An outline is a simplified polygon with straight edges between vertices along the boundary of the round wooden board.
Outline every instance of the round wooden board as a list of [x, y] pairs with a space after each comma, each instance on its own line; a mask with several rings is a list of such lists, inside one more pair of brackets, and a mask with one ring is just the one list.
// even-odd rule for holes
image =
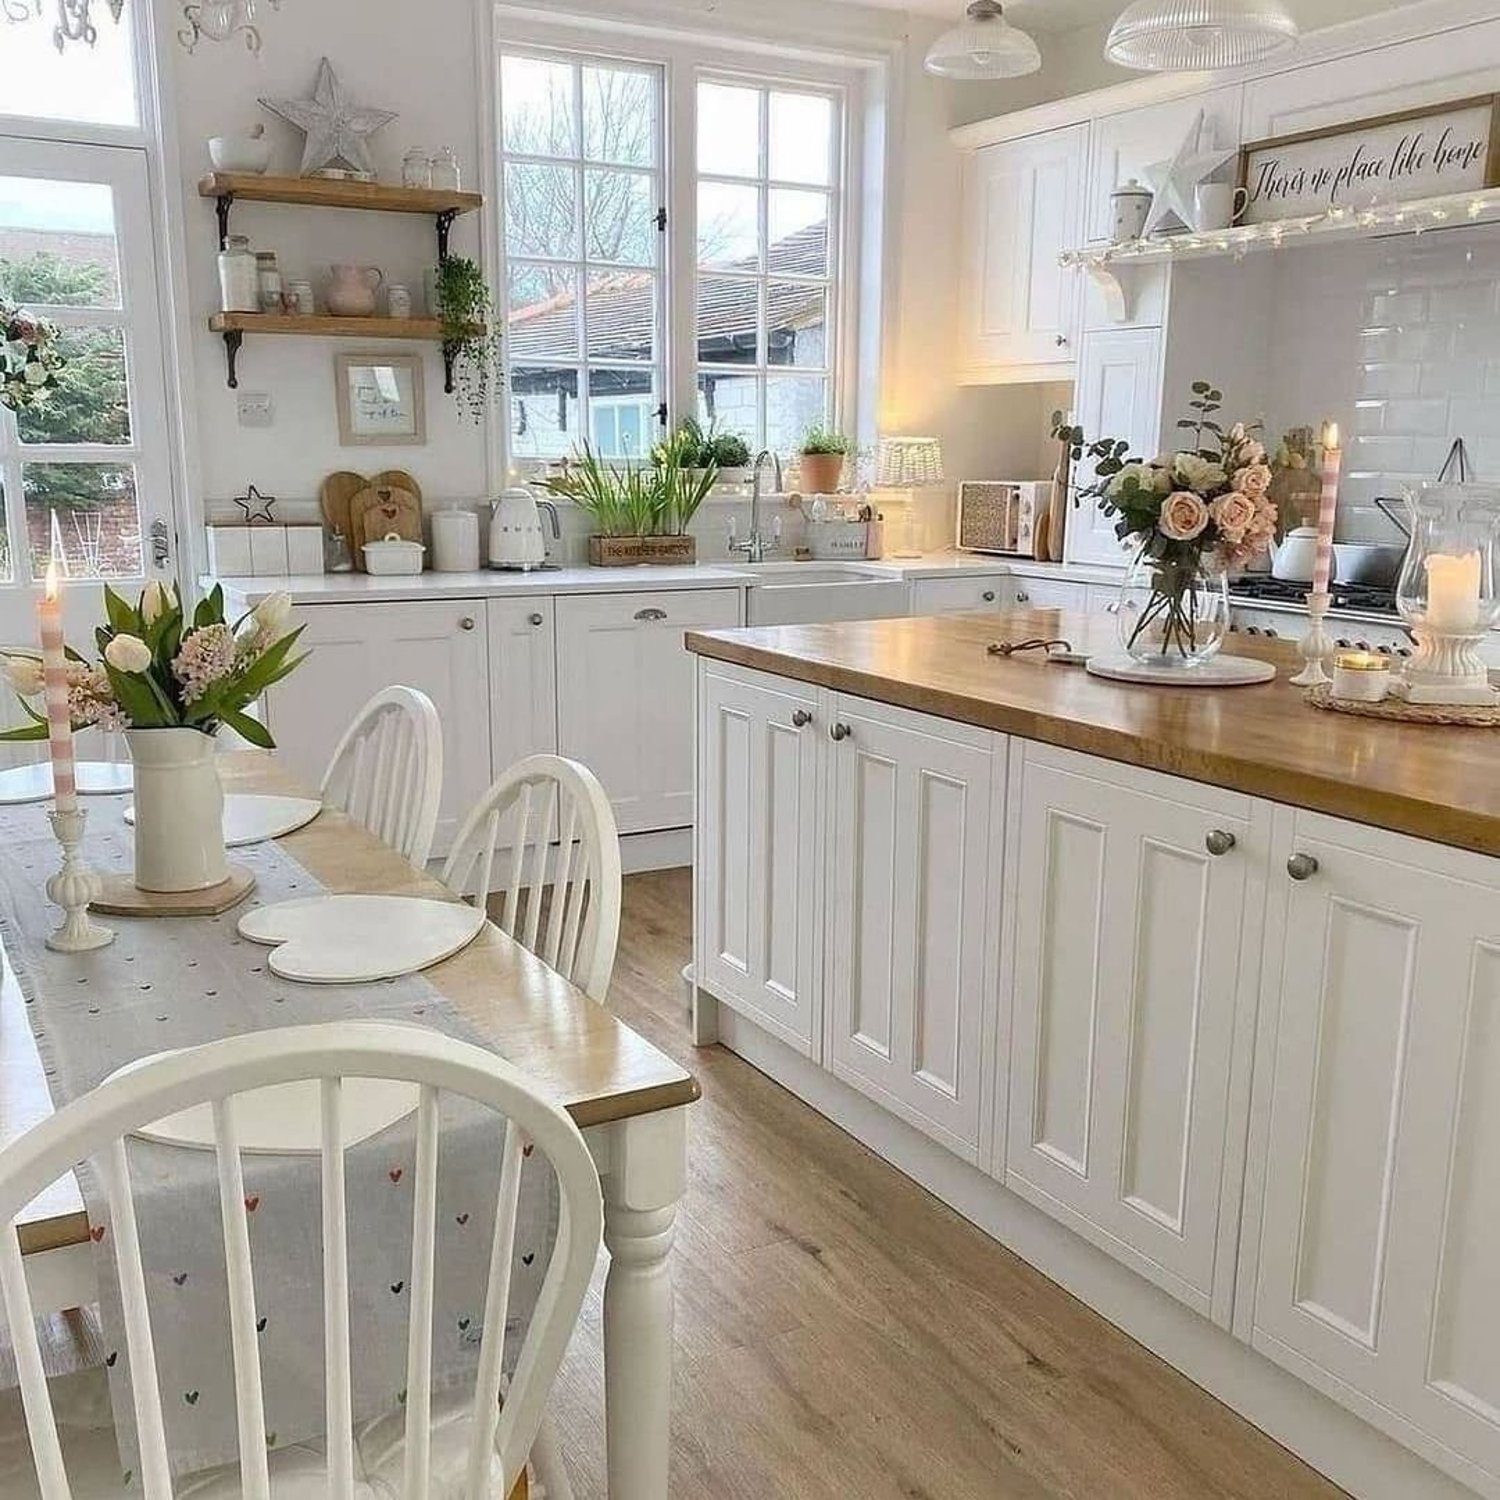
[[[242, 847], [282, 837], [313, 821], [322, 810], [322, 804], [315, 799], [270, 795], [229, 793], [224, 798], [223, 832], [226, 848]], [[127, 805], [123, 813], [124, 822], [131, 827], [134, 823], [134, 803]]]
[[256, 876], [245, 867], [231, 864], [229, 878], [220, 884], [201, 891], [165, 893], [144, 891], [137, 887], [129, 875], [106, 875], [102, 877], [101, 896], [91, 903], [91, 910], [108, 915], [143, 917], [213, 916], [225, 912], [246, 898], [255, 888]]
[[339, 894], [283, 901], [245, 913], [237, 923], [240, 936], [272, 948], [267, 964], [281, 978], [307, 983], [370, 983], [418, 972], [464, 949], [484, 927], [485, 915], [465, 902], [370, 894]]
[[1217, 655], [1199, 666], [1191, 668], [1154, 667], [1120, 654], [1092, 656], [1086, 664], [1087, 673], [1106, 679], [1163, 686], [1205, 688], [1253, 685], [1271, 681], [1276, 677], [1276, 668], [1272, 663], [1230, 655]]
[[1322, 684], [1306, 689], [1305, 698], [1310, 705], [1323, 710], [1386, 721], [1439, 725], [1500, 728], [1500, 705], [1461, 705], [1415, 704], [1393, 697], [1374, 703], [1334, 698], [1331, 684]]
[[[12, 805], [51, 800], [54, 794], [51, 763], [44, 761], [0, 770], [0, 805]], [[77, 761], [75, 767], [77, 791], [82, 795], [112, 795], [129, 792], [133, 785], [133, 767], [129, 762]]]

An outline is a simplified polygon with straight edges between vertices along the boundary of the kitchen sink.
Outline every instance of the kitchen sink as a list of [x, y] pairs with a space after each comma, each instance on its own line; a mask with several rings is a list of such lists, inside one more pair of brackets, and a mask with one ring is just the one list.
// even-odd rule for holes
[[904, 580], [894, 579], [877, 572], [848, 567], [790, 563], [749, 565], [746, 569], [750, 584], [747, 597], [747, 623], [751, 625], [795, 624], [898, 616], [908, 612], [908, 587]]

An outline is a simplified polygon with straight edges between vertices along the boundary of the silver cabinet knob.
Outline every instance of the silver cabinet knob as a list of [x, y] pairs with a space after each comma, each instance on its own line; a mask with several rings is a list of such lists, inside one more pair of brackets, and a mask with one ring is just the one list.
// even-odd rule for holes
[[1286, 867], [1288, 875], [1295, 881], [1306, 881], [1319, 871], [1319, 862], [1314, 856], [1300, 852], [1294, 854], [1288, 859]]
[[852, 736], [852, 730], [849, 725], [842, 723], [835, 723], [829, 728], [830, 737], [835, 741], [842, 741]]
[[465, 631], [473, 631], [476, 627], [476, 619], [472, 616], [465, 616], [460, 619], [459, 624], [461, 629]]
[[1214, 856], [1223, 856], [1235, 848], [1237, 841], [1236, 837], [1233, 833], [1220, 829], [1213, 829], [1206, 835], [1205, 844], [1209, 853]]
[[799, 708], [794, 710], [791, 716], [791, 721], [794, 727], [802, 728], [812, 723], [813, 716], [810, 711]]
[[528, 617], [528, 622], [535, 627], [541, 626], [544, 622], [544, 615], [540, 612], [532, 612]]
[[634, 617], [635, 621], [648, 622], [662, 621], [668, 617], [665, 610], [654, 607], [646, 607], [635, 612]]
[[1121, 605], [1119, 600], [1113, 600], [1105, 606], [1105, 613], [1109, 614], [1118, 615], [1121, 609]]
[[997, 596], [995, 590], [984, 590], [981, 595], [982, 602], [991, 603], [995, 602]]
[[1027, 603], [1030, 599], [1029, 593], [1023, 590], [1018, 590], [1016, 594], [1016, 599], [1018, 603]]
[[1057, 347], [1065, 347], [1068, 343], [1068, 337], [1062, 333], [1055, 336], [1055, 343]]

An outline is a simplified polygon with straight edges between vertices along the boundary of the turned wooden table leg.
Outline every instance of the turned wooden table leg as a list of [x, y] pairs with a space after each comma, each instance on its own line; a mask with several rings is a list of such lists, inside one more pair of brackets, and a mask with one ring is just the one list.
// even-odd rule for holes
[[668, 1257], [686, 1177], [686, 1112], [680, 1108], [634, 1118], [611, 1127], [607, 1168], [602, 1174], [605, 1214], [604, 1237], [611, 1259], [604, 1290], [604, 1342], [608, 1491], [610, 1500], [667, 1500], [669, 1467], [673, 1297]]

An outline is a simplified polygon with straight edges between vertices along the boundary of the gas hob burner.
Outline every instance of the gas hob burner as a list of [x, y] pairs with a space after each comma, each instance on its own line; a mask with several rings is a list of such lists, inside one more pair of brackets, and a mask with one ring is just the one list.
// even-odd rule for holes
[[[1247, 574], [1230, 581], [1231, 600], [1247, 603], [1255, 602], [1305, 606], [1309, 588], [1307, 584], [1284, 581], [1265, 574]], [[1334, 583], [1331, 587], [1331, 608], [1335, 611], [1353, 611], [1376, 614], [1397, 614], [1394, 588]]]

